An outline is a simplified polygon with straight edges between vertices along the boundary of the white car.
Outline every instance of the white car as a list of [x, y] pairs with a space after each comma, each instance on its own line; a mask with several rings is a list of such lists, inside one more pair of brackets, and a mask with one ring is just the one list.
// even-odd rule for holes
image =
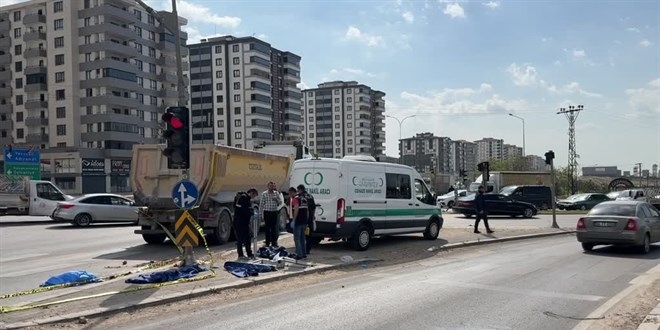
[[133, 223], [137, 222], [138, 214], [138, 208], [133, 201], [118, 195], [105, 193], [99, 193], [95, 194], [88, 194], [66, 202], [60, 202], [53, 213], [52, 218], [58, 222], [69, 222], [78, 227], [85, 227], [90, 225], [95, 222], [129, 222]]
[[467, 196], [468, 193], [467, 190], [457, 190], [457, 192], [453, 191], [437, 197], [437, 200], [438, 206], [448, 208], [452, 208], [455, 202], [456, 193], [459, 198]]

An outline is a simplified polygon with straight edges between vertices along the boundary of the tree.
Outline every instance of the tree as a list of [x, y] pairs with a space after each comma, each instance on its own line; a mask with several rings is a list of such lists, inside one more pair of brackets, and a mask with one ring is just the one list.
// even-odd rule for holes
[[528, 170], [526, 159], [521, 157], [512, 158], [499, 160], [489, 160], [490, 166], [490, 171], [524, 171]]

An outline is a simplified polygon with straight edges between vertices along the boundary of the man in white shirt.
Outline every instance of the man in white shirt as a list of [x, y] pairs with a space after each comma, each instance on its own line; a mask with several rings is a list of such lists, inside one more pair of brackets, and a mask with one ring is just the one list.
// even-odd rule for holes
[[268, 182], [268, 189], [262, 193], [259, 208], [265, 223], [265, 246], [278, 247], [278, 239], [279, 233], [278, 226], [279, 214], [278, 209], [282, 202], [280, 194], [277, 190], [274, 182]]

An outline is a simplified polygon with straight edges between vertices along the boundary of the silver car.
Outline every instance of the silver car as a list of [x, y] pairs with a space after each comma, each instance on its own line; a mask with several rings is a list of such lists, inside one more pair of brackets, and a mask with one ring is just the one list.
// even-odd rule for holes
[[66, 202], [60, 202], [57, 207], [52, 216], [55, 221], [64, 222], [70, 222], [75, 226], [85, 227], [94, 222], [137, 222], [138, 215], [137, 213], [138, 209], [133, 201], [119, 195], [102, 193], [96, 194], [88, 194]]
[[660, 242], [660, 212], [648, 203], [640, 201], [607, 201], [594, 206], [586, 216], [578, 220], [577, 227], [577, 239], [585, 251], [591, 251], [595, 245], [625, 245], [638, 247], [642, 253], [648, 253], [650, 249], [650, 243]]

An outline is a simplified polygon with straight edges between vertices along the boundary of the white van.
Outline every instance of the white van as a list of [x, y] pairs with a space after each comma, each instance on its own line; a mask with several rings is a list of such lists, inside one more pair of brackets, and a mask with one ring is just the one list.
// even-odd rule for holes
[[425, 239], [436, 240], [443, 225], [441, 210], [436, 203], [436, 199], [415, 169], [404, 165], [347, 159], [314, 158], [295, 161], [290, 171], [289, 184], [294, 187], [302, 183], [316, 201], [316, 220], [317, 230], [311, 235], [320, 241], [324, 238], [339, 239], [346, 239], [355, 250], [366, 250], [374, 236], [414, 233], [423, 232]]

